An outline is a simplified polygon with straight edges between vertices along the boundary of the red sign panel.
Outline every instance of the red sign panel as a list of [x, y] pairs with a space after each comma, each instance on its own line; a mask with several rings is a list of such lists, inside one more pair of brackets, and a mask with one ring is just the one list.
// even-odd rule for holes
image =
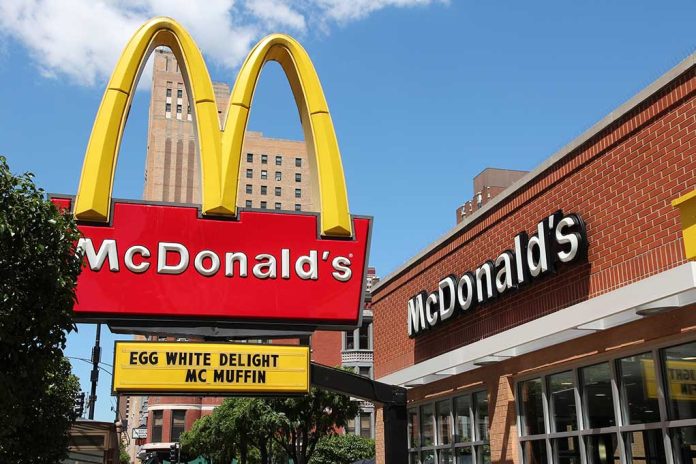
[[[237, 220], [201, 218], [196, 207], [114, 201], [110, 224], [79, 224], [83, 236], [78, 245], [84, 255], [85, 267], [79, 278], [74, 313], [77, 320], [127, 321], [134, 326], [149, 320], [232, 322], [258, 324], [344, 327], [357, 325], [361, 315], [371, 219], [353, 216], [353, 238], [321, 238], [318, 233], [318, 216], [310, 213], [296, 214], [254, 211], [241, 211]], [[71, 208], [71, 199], [54, 197], [53, 202], [65, 209]]]

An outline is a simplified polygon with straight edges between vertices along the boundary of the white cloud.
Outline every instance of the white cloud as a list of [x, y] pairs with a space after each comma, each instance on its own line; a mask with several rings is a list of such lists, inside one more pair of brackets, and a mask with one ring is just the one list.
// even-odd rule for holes
[[[432, 0], [314, 0], [318, 7], [322, 12], [325, 20], [334, 20], [341, 23], [361, 19], [378, 10], [388, 7], [402, 7], [425, 6], [435, 2]], [[445, 4], [445, 1], [440, 2]]]
[[299, 12], [295, 10], [289, 5], [281, 0], [247, 0], [244, 5], [252, 14], [261, 20], [267, 25], [272, 28], [281, 27], [286, 27], [290, 29], [303, 32], [306, 28], [306, 24], [305, 17]]
[[65, 77], [81, 85], [94, 85], [108, 78], [121, 50], [134, 31], [150, 17], [164, 15], [174, 17], [187, 28], [210, 61], [230, 69], [239, 65], [254, 42], [264, 35], [277, 29], [294, 34], [304, 34], [315, 21], [323, 31], [333, 23], [344, 23], [364, 18], [374, 11], [388, 7], [404, 7], [443, 3], [448, 0], [212, 0], [201, 1], [180, 0], [1, 0], [0, 5], [0, 39], [5, 39], [0, 46], [6, 46], [10, 38], [27, 49], [40, 72], [46, 77]]

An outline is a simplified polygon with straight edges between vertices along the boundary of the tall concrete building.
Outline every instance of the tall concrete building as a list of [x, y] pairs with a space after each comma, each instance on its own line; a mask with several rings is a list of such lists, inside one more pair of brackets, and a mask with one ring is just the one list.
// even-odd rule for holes
[[[154, 52], [154, 67], [149, 118], [145, 184], [143, 198], [152, 201], [199, 204], [201, 191], [200, 162], [197, 147], [193, 112], [175, 56], [169, 51], [159, 49]], [[317, 211], [320, 203], [314, 200], [310, 168], [305, 142], [268, 138], [257, 132], [246, 132], [240, 168], [237, 206], [244, 208], [295, 211]], [[198, 396], [151, 396], [142, 398], [121, 397], [121, 403], [130, 410], [122, 412], [128, 419], [129, 436], [132, 436], [132, 429], [147, 425], [147, 438], [142, 446], [135, 446], [128, 450], [143, 456], [144, 452], [167, 451], [171, 443], [176, 442], [183, 431], [189, 430], [196, 420], [209, 413], [222, 402], [223, 398]], [[364, 314], [362, 327], [346, 332], [316, 331], [311, 338], [311, 360], [330, 366], [349, 365], [359, 374], [372, 377], [372, 313], [368, 309]], [[348, 431], [366, 436], [374, 436], [374, 406], [369, 403], [362, 403], [363, 409], [347, 427]], [[213, 83], [219, 118], [224, 123], [230, 91], [225, 83]], [[188, 341], [188, 337], [155, 337], [154, 340]], [[148, 413], [143, 417], [136, 413], [143, 407]], [[374, 269], [370, 269], [370, 277], [375, 277]]]
[[[154, 67], [149, 119], [145, 186], [143, 196], [144, 200], [199, 204], [201, 191], [200, 160], [197, 151], [196, 133], [193, 111], [176, 58], [172, 53], [163, 49], [154, 51]], [[246, 132], [240, 169], [237, 202], [238, 207], [296, 211], [314, 211], [311, 177], [305, 142], [264, 137], [260, 132]], [[213, 83], [220, 122], [224, 124], [230, 91], [225, 83]]]

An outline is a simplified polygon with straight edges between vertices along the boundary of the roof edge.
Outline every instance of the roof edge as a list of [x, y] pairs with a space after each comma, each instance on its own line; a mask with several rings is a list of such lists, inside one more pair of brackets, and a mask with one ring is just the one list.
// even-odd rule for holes
[[549, 168], [560, 161], [590, 139], [625, 115], [678, 78], [696, 64], [696, 51], [680, 62], [618, 107], [538, 165], [526, 175], [511, 185], [481, 208], [466, 219], [449, 230], [378, 282], [371, 290], [373, 296], [410, 268], [429, 256], [448, 240], [460, 232], [472, 225], [522, 188], [541, 175]]

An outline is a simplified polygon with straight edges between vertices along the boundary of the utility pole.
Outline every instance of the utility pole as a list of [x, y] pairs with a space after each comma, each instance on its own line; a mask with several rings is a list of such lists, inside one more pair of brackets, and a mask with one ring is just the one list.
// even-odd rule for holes
[[89, 405], [88, 419], [93, 420], [94, 418], [94, 411], [97, 397], [96, 392], [97, 384], [99, 376], [99, 365], [101, 357], [100, 338], [101, 328], [101, 324], [97, 324], [95, 344], [92, 350], [92, 358], [93, 368], [91, 372], [91, 393], [88, 401]]

